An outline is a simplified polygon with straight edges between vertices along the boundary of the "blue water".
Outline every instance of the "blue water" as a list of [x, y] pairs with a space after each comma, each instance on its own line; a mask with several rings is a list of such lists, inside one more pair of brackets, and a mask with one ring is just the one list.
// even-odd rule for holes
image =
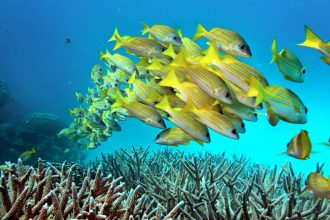
[[[313, 0], [291, 1], [287, 0], [273, 1], [213, 1], [209, 0], [199, 1], [177, 1], [173, 0], [163, 1], [97, 1], [93, 2], [84, 0], [76, 1], [69, 0], [39, 1], [0, 0], [0, 79], [8, 83], [17, 104], [13, 106], [12, 112], [50, 112], [61, 116], [69, 122], [72, 120], [67, 110], [77, 105], [74, 95], [75, 91], [87, 93], [87, 87], [92, 85], [89, 78], [91, 67], [99, 61], [99, 50], [112, 49], [113, 45], [106, 42], [116, 27], [125, 35], [139, 35], [143, 21], [148, 24], [165, 24], [176, 28], [181, 27], [185, 36], [193, 36], [198, 21], [208, 29], [215, 26], [235, 30], [243, 36], [251, 47], [253, 58], [243, 60], [254, 66], [264, 74], [271, 84], [281, 85], [291, 89], [299, 95], [308, 108], [308, 123], [304, 125], [290, 124], [281, 121], [276, 127], [271, 127], [262, 115], [257, 123], [246, 123], [247, 133], [241, 136], [240, 140], [236, 141], [211, 133], [212, 142], [203, 148], [193, 144], [177, 148], [191, 152], [199, 150], [204, 151], [245, 154], [255, 161], [268, 164], [283, 164], [287, 161], [292, 162], [296, 170], [307, 172], [314, 170], [317, 162], [326, 162], [325, 175], [330, 174], [330, 149], [316, 144], [327, 141], [330, 136], [330, 101], [330, 67], [320, 61], [321, 54], [308, 48], [295, 46], [304, 40], [304, 25], [307, 25], [324, 40], [330, 39], [330, 1]], [[162, 149], [164, 146], [156, 146], [153, 141], [159, 130], [147, 126], [134, 118], [121, 123], [123, 132], [116, 133], [96, 151], [89, 151], [89, 159], [99, 156], [100, 152], [112, 152], [121, 146], [136, 145], [151, 146], [155, 149]], [[295, 52], [300, 58], [307, 70], [304, 84], [297, 84], [284, 80], [282, 74], [278, 72], [275, 64], [269, 64], [271, 57], [270, 46], [274, 36], [277, 36], [279, 49], [285, 47]], [[286, 143], [302, 129], [308, 130], [316, 153], [311, 155], [311, 160], [299, 161], [285, 156], [275, 156], [286, 150]], [[69, 38], [73, 41], [70, 46], [65, 45], [65, 38]]]

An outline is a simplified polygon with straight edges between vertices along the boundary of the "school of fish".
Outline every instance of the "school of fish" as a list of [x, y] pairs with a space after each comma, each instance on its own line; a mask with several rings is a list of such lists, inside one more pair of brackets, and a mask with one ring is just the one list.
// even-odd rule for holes
[[[250, 58], [252, 53], [247, 41], [239, 34], [234, 31], [216, 27], [206, 30], [202, 25], [198, 24], [196, 33], [192, 38], [184, 37], [180, 31], [164, 25], [154, 25], [150, 27], [143, 23], [142, 36], [122, 36], [116, 28], [109, 42], [114, 44], [113, 50], [100, 51], [100, 60], [104, 63], [95, 65], [92, 69], [90, 77], [95, 87], [89, 88], [86, 95], [76, 91], [76, 98], [81, 106], [68, 110], [74, 119], [70, 126], [60, 131], [58, 135], [80, 142], [85, 145], [87, 149], [94, 149], [111, 136], [113, 132], [122, 131], [119, 122], [129, 117], [135, 118], [150, 126], [158, 128], [163, 130], [155, 137], [155, 143], [170, 146], [187, 145], [190, 141], [194, 141], [201, 145], [211, 142], [209, 128], [223, 136], [237, 140], [241, 134], [246, 133], [244, 121], [256, 122], [259, 115], [266, 115], [269, 122], [272, 126], [276, 126], [280, 120], [290, 123], [303, 124], [307, 122], [307, 108], [297, 94], [287, 88], [277, 85], [271, 85], [261, 72], [236, 57]], [[271, 62], [275, 62], [286, 80], [300, 83], [304, 82], [305, 69], [296, 55], [291, 51], [283, 49], [278, 53], [276, 39], [274, 39], [271, 49], [273, 56]], [[292, 139], [288, 146], [287, 154], [298, 159], [307, 159], [311, 151], [311, 145], [307, 131], [303, 131]], [[309, 47], [320, 51], [324, 56], [320, 59], [330, 66], [330, 43], [325, 43], [305, 25], [306, 40], [299, 45]], [[204, 38], [209, 46], [204, 50], [198, 43], [199, 38]], [[316, 192], [317, 184], [313, 182], [308, 189]], [[167, 128], [164, 118], [173, 123], [174, 127]], [[126, 56], [115, 52], [120, 48], [126, 51]], [[266, 114], [258, 111], [266, 107]]]

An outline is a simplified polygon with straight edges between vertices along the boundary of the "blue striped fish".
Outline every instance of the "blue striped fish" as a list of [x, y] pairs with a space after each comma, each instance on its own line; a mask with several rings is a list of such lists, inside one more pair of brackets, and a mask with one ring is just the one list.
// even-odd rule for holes
[[155, 39], [167, 45], [168, 45], [171, 43], [176, 46], [180, 46], [182, 43], [180, 36], [176, 33], [176, 31], [171, 28], [171, 27], [163, 25], [154, 25], [151, 27], [149, 27], [145, 24], [143, 24], [143, 29], [142, 33], [144, 36], [147, 32], [148, 33]]
[[304, 75], [306, 71], [302, 64], [296, 55], [292, 52], [286, 49], [282, 49], [278, 54], [276, 47], [276, 39], [274, 39], [272, 44], [272, 48], [271, 48], [273, 56], [271, 62], [271, 63], [276, 62], [277, 64], [278, 70], [283, 74], [285, 79], [288, 80], [295, 82], [300, 83], [304, 82]]
[[236, 56], [249, 57], [253, 56], [252, 55], [249, 45], [246, 42], [241, 35], [233, 31], [221, 28], [213, 28], [209, 31], [206, 30], [202, 25], [198, 24], [196, 33], [193, 38], [193, 40], [196, 40], [202, 37], [206, 38], [210, 41], [215, 41], [216, 43], [217, 48], [221, 50], [225, 53]]
[[188, 134], [183, 130], [182, 129], [177, 127], [172, 127], [174, 128], [168, 128], [159, 133], [156, 137], [154, 141], [158, 144], [170, 146], [186, 145], [190, 143], [189, 142], [190, 140], [194, 140], [196, 142], [200, 145], [203, 146], [203, 142], [193, 137]]

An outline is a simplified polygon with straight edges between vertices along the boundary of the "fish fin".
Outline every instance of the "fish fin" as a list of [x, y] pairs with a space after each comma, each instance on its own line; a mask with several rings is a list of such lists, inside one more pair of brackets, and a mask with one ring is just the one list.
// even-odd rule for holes
[[149, 28], [146, 24], [142, 22], [143, 27], [142, 34], [143, 35], [145, 35], [147, 32], [148, 34]]
[[36, 149], [37, 150], [35, 146], [31, 149], [31, 153], [36, 153]]
[[272, 55], [272, 59], [270, 63], [276, 62], [278, 60], [279, 56], [277, 52], [276, 43], [276, 38], [274, 38], [271, 49], [273, 57]]
[[249, 86], [249, 90], [247, 94], [248, 97], [256, 97], [255, 106], [257, 106], [264, 101], [265, 97], [265, 93], [264, 88], [261, 82], [255, 78], [253, 77], [251, 81]]
[[182, 39], [183, 35], [182, 34], [182, 29], [180, 28], [178, 28], [176, 32], [177, 32], [178, 36]]
[[195, 40], [197, 40], [203, 37], [203, 36], [207, 31], [200, 23], [199, 25], [198, 23], [196, 32], [192, 39]]
[[115, 100], [116, 100], [111, 106], [111, 112], [112, 114], [112, 109], [117, 107], [121, 107], [125, 102], [125, 100], [120, 91], [118, 89], [115, 96]]
[[205, 144], [201, 141], [197, 139], [194, 139], [194, 141], [200, 145], [202, 148], [204, 145]]
[[313, 32], [306, 24], [305, 27], [304, 25], [305, 29], [306, 38], [304, 42], [297, 45], [302, 46], [304, 46], [316, 49], [319, 49], [319, 46], [322, 42], [320, 38], [314, 33]]
[[329, 57], [324, 57], [324, 56], [320, 58], [322, 61], [329, 65], [330, 65], [330, 57], [328, 58]]
[[201, 58], [199, 62], [202, 64], [209, 64], [214, 62], [215, 61], [220, 61], [220, 55], [219, 55], [217, 47], [215, 41], [212, 41], [210, 44], [210, 45], [206, 51], [205, 52], [205, 56], [202, 58]]
[[271, 108], [268, 104], [265, 104], [267, 113], [267, 118], [269, 122], [272, 126], [276, 126], [278, 124], [279, 120], [279, 116], [275, 114]]
[[170, 43], [170, 45], [168, 47], [162, 54], [167, 55], [173, 58], [174, 59], [177, 55], [175, 52], [174, 48], [172, 43]]
[[190, 97], [188, 97], [186, 103], [186, 104], [181, 110], [184, 112], [192, 112], [197, 109], [192, 100]]
[[322, 145], [329, 147], [330, 147], [330, 143], [328, 142], [321, 142], [317, 144]]
[[158, 59], [154, 58], [152, 61], [152, 63], [146, 68], [149, 70], [162, 70], [163, 68], [163, 66]]
[[113, 50], [117, 50], [117, 49], [122, 47], [123, 43], [123, 41], [124, 39], [118, 35], [119, 36], [115, 35], [114, 37], [115, 37], [116, 42], [114, 47]]
[[167, 96], [164, 96], [164, 97], [159, 103], [155, 105], [156, 108], [166, 111], [167, 109], [171, 109], [171, 107], [168, 100]]
[[164, 79], [159, 82], [158, 85], [168, 87], [172, 87], [174, 85], [179, 85], [180, 83], [177, 78], [175, 73], [174, 70], [171, 70]]
[[112, 34], [111, 38], [109, 38], [108, 42], [115, 41], [116, 41], [116, 35], [118, 38], [122, 38], [121, 37], [119, 33], [117, 28], [115, 28], [113, 35]]
[[279, 156], [287, 154], [287, 152], [282, 152], [277, 154], [274, 156]]
[[129, 88], [128, 88], [124, 89], [124, 90], [128, 97], [128, 101], [131, 102], [136, 101], [136, 94]]
[[134, 71], [132, 75], [130, 77], [127, 83], [129, 84], [127, 85], [132, 85], [134, 83], [136, 76], [136, 71]]
[[100, 61], [107, 59], [109, 59], [111, 56], [110, 52], [109, 52], [107, 48], [105, 54], [101, 51], [100, 52]]
[[179, 52], [171, 63], [170, 65], [173, 66], [184, 67], [188, 66], [188, 63], [185, 57], [185, 53], [183, 52]]

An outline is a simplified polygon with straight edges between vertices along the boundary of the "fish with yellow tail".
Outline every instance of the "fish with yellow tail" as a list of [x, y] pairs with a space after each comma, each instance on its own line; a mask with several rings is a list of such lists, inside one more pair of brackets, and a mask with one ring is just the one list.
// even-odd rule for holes
[[[120, 112], [126, 114], [131, 117], [134, 117], [151, 126], [163, 129], [166, 128], [165, 122], [163, 120], [161, 116], [157, 111], [156, 109], [152, 107], [139, 102], [136, 99], [136, 97], [123, 97], [119, 90], [118, 92], [117, 90], [116, 96], [115, 103], [111, 105], [111, 113], [119, 111]], [[129, 93], [133, 95], [135, 94], [131, 93]]]
[[306, 38], [304, 42], [297, 45], [302, 46], [309, 47], [319, 51], [320, 52], [325, 56], [321, 57], [321, 60], [327, 64], [330, 65], [330, 41], [329, 41], [326, 43], [321, 40], [309, 27], [305, 25], [305, 30]]
[[255, 106], [263, 102], [264, 102], [267, 112], [268, 120], [272, 126], [276, 126], [280, 119], [284, 121], [296, 124], [303, 124], [307, 123], [307, 114], [308, 110], [307, 108], [299, 97], [299, 96], [289, 89], [279, 86], [274, 85], [272, 86], [268, 86], [264, 88], [258, 81], [254, 81], [250, 91], [248, 92], [248, 96], [252, 96], [253, 90], [257, 90], [256, 101]]
[[287, 154], [287, 155], [297, 159], [302, 160], [309, 159], [311, 154], [312, 146], [308, 133], [306, 130], [301, 130], [300, 132], [293, 137], [287, 145], [287, 151], [281, 154]]
[[109, 41], [114, 41], [116, 42], [115, 46], [113, 50], [117, 50], [117, 49], [122, 47], [125, 48], [128, 53], [133, 54], [140, 57], [146, 57], [151, 58], [155, 57], [161, 59], [166, 59], [171, 60], [171, 57], [167, 56], [162, 53], [166, 50], [166, 47], [158, 42], [152, 39], [137, 37], [133, 37], [127, 36], [121, 37], [118, 32], [114, 32], [113, 36], [111, 37]]
[[330, 199], [330, 175], [327, 180], [322, 174], [315, 172], [313, 172], [309, 174], [305, 183], [309, 192], [313, 193], [315, 196], [315, 197], [323, 199]]
[[196, 119], [194, 114], [190, 112], [185, 112], [178, 108], [172, 108], [169, 103], [169, 102], [166, 95], [164, 97], [161, 102], [154, 106], [168, 113], [168, 119], [177, 126], [181, 128], [183, 130], [188, 134], [193, 137], [204, 142], [209, 143], [210, 141], [210, 135], [208, 130], [207, 127]]
[[218, 27], [213, 28], [209, 31], [208, 31], [200, 24], [198, 24], [196, 33], [193, 38], [194, 41], [203, 37], [207, 38], [210, 41], [215, 41], [216, 43], [217, 48], [221, 50], [225, 53], [232, 55], [237, 56], [247, 57], [248, 58], [252, 56], [252, 54], [249, 46], [241, 35], [233, 31], [221, 28], [216, 28]]
[[192, 140], [198, 143], [199, 145], [203, 146], [203, 142], [191, 136], [181, 129], [182, 128], [175, 127], [171, 128], [168, 128], [159, 133], [156, 137], [154, 141], [158, 144], [170, 146], [187, 145], [190, 143], [188, 142]]
[[168, 45], [171, 43], [176, 46], [180, 46], [182, 43], [181, 39], [177, 32], [172, 28], [168, 26], [156, 24], [150, 27], [149, 27], [145, 24], [143, 24], [142, 36], [148, 33], [155, 39], [167, 45]]
[[304, 82], [304, 76], [306, 72], [306, 71], [301, 62], [298, 58], [292, 51], [286, 49], [282, 49], [278, 54], [276, 47], [276, 37], [273, 41], [271, 50], [272, 50], [273, 57], [272, 58], [271, 63], [276, 62], [277, 64], [278, 70], [283, 74], [285, 79], [294, 82], [300, 83]]
[[123, 71], [128, 74], [132, 74], [135, 71], [137, 71], [136, 67], [133, 61], [126, 57], [119, 54], [110, 54], [110, 53], [107, 48], [105, 55], [101, 50], [100, 55], [100, 61], [105, 60], [109, 66], [113, 65], [115, 71], [117, 68]]
[[30, 159], [30, 157], [34, 155], [37, 151], [36, 147], [32, 147], [32, 148], [31, 150], [27, 150], [22, 153], [19, 157], [19, 159], [20, 157], [22, 161], [28, 161], [26, 160]]
[[264, 76], [256, 69], [240, 61], [233, 56], [229, 55], [220, 55], [216, 48], [214, 40], [210, 45], [206, 52], [206, 55], [199, 60], [199, 64], [206, 65], [213, 68], [210, 69], [221, 78], [234, 84], [245, 92], [249, 91], [252, 80], [255, 79], [259, 81], [263, 86], [267, 86], [268, 82]]

